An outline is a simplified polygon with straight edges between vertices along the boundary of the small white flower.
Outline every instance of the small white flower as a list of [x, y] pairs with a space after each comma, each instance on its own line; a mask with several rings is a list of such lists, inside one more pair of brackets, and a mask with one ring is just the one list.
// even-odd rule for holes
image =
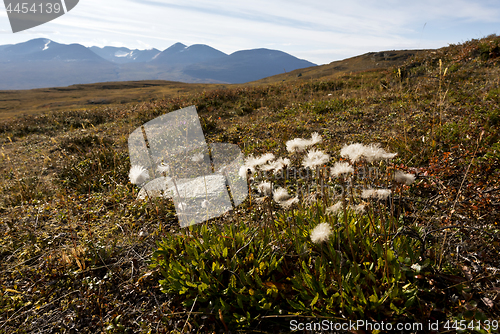
[[317, 150], [310, 150], [307, 155], [304, 159], [302, 163], [304, 167], [308, 167], [312, 169], [316, 168], [318, 166], [325, 164], [329, 161], [330, 157], [327, 153], [326, 155], [323, 151]]
[[328, 240], [332, 233], [332, 231], [331, 226], [327, 223], [322, 223], [318, 225], [311, 231], [311, 232], [310, 236], [313, 243], [319, 243], [324, 242]]
[[401, 171], [396, 171], [394, 178], [398, 183], [403, 183], [407, 185], [411, 185], [415, 180], [415, 175], [410, 173], [405, 173]]
[[349, 163], [345, 162], [337, 162], [331, 170], [331, 176], [336, 177], [337, 177], [344, 174], [354, 173], [354, 169]]
[[338, 212], [342, 207], [342, 202], [340, 201], [335, 204], [331, 206], [326, 209], [326, 213], [330, 214], [334, 214]]
[[194, 155], [193, 156], [191, 160], [196, 163], [202, 162], [204, 160], [204, 156], [203, 153], [198, 153]]
[[416, 264], [411, 265], [411, 269], [412, 269], [418, 273], [420, 272], [422, 268], [419, 264], [415, 263]]
[[261, 182], [257, 187], [260, 193], [264, 195], [265, 196], [270, 196], [272, 193], [272, 186], [271, 182]]
[[143, 184], [148, 178], [149, 180], [149, 174], [147, 170], [143, 167], [141, 166], [135, 165], [131, 167], [129, 174], [129, 178], [131, 183], [134, 184], [139, 184], [137, 185]]

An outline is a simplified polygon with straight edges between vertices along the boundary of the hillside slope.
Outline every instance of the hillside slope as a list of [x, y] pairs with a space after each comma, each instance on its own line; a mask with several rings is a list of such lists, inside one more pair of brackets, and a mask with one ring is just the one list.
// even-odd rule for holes
[[[498, 283], [500, 278], [500, 86], [500, 36], [489, 37], [419, 54], [398, 67], [340, 75], [331, 79], [292, 80], [265, 85], [237, 85], [137, 103], [101, 105], [48, 112], [0, 121], [0, 283], [0, 329], [6, 333], [46, 332], [50, 331], [92, 333], [105, 331], [141, 333], [185, 331], [187, 327], [207, 332], [254, 331], [269, 333], [290, 331], [291, 318], [310, 323], [311, 319], [372, 319], [378, 323], [437, 323], [443, 331], [455, 332], [452, 323], [465, 324], [479, 333], [495, 333], [494, 321], [500, 319]], [[139, 188], [129, 176], [128, 135], [150, 120], [190, 105], [196, 105], [207, 143], [233, 143], [248, 157], [268, 153], [291, 160], [281, 167], [289, 174], [264, 171], [251, 174], [249, 197], [233, 211], [188, 229], [179, 228], [179, 214], [171, 200], [163, 198], [136, 199]], [[366, 145], [378, 143], [360, 157], [340, 153], [343, 146], [354, 143]], [[291, 142], [310, 146], [305, 152], [295, 152], [285, 143], [296, 138], [309, 139]], [[390, 159], [369, 161], [382, 150], [398, 154]], [[282, 187], [295, 203], [282, 205], [283, 193]], [[272, 182], [276, 191], [271, 194], [261, 182]], [[479, 331], [473, 328], [479, 322], [490, 325]]]

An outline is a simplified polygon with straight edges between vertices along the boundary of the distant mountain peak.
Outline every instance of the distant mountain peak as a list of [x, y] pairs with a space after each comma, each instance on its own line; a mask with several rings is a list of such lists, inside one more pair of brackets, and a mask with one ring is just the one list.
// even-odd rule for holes
[[163, 51], [164, 52], [181, 52], [187, 48], [188, 48], [187, 46], [179, 42], [177, 42]]
[[178, 43], [174, 43], [171, 47], [181, 47], [185, 48], [188, 47], [184, 44], [180, 42], [176, 42]]
[[256, 80], [295, 69], [314, 66], [312, 63], [298, 59], [284, 52], [262, 48], [258, 49], [238, 51], [229, 55], [205, 44], [195, 44], [187, 46], [179, 41], [162, 51], [156, 49], [140, 50], [136, 49], [132, 50], [125, 47], [86, 47], [80, 44], [61, 44], [46, 38], [38, 38], [23, 43], [8, 45], [0, 45], [0, 89], [24, 89], [63, 86], [82, 83], [92, 83], [108, 81], [151, 80], [169, 80], [185, 82], [210, 83], [239, 83]]

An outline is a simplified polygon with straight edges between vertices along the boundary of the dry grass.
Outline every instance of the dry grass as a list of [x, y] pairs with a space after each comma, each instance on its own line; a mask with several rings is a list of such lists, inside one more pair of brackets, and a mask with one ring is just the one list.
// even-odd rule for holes
[[24, 90], [0, 91], [0, 121], [22, 115], [29, 115], [45, 113], [49, 111], [58, 111], [72, 109], [84, 110], [97, 105], [112, 105], [142, 102], [162, 98], [172, 98], [216, 88], [218, 85], [200, 84], [188, 84], [177, 82], [152, 80], [146, 81], [113, 82], [90, 84], [82, 84], [65, 87]]

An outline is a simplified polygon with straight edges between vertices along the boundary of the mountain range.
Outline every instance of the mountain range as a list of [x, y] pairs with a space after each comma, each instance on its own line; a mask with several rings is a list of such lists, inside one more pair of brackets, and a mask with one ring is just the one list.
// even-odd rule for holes
[[76, 84], [116, 81], [145, 80], [166, 80], [190, 83], [244, 83], [287, 72], [316, 65], [308, 61], [300, 59], [281, 51], [266, 49], [258, 49], [238, 51], [231, 54], [226, 54], [207, 45], [198, 44], [187, 46], [181, 43], [177, 43], [162, 51], [156, 49], [142, 50], [133, 50], [123, 47], [88, 47], [78, 44], [61, 44], [42, 37], [18, 44], [0, 45], [0, 90], [14, 90], [66, 86]]

